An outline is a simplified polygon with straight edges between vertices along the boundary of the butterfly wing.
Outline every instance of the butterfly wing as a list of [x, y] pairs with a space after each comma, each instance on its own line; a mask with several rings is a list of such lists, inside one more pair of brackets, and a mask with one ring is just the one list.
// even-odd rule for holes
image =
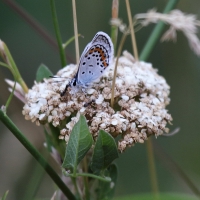
[[82, 53], [79, 65], [79, 69], [77, 73], [77, 82], [79, 85], [86, 86], [88, 85], [97, 79], [101, 77], [105, 69], [111, 64], [113, 57], [114, 49], [113, 51], [113, 46], [112, 42], [110, 38], [106, 33], [102, 32], [98, 32], [93, 39], [86, 47]]

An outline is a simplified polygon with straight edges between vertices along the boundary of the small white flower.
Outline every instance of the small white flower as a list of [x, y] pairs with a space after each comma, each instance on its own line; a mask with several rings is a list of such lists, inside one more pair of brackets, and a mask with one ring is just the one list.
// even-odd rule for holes
[[128, 101], [129, 99], [130, 98], [126, 95], [122, 95], [121, 97], [124, 101]]
[[118, 124], [118, 120], [114, 119], [112, 119], [111, 122], [112, 125], [117, 125]]
[[102, 104], [103, 100], [104, 100], [103, 95], [99, 95], [98, 99], [95, 100], [95, 103], [98, 104]]
[[95, 91], [95, 89], [90, 88], [87, 90], [87, 94], [93, 94]]

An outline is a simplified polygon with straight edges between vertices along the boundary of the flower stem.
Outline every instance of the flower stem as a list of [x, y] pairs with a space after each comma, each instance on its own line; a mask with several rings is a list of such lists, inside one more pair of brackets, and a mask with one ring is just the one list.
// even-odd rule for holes
[[[153, 48], [160, 37], [161, 34], [164, 28], [165, 24], [163, 22], [159, 22], [154, 29], [151, 34], [142, 51], [140, 55], [140, 60], [144, 60], [143, 61], [147, 60], [149, 56], [152, 51]], [[179, 0], [169, 0], [169, 1], [165, 8], [163, 13], [167, 13], [174, 8], [177, 4]]]
[[27, 139], [15, 125], [11, 120], [6, 114], [3, 110], [0, 109], [0, 119], [4, 124], [14, 135], [21, 143], [31, 154], [39, 163], [44, 169], [52, 179], [55, 183], [65, 195], [68, 199], [75, 200], [77, 199], [75, 197], [69, 189], [64, 183], [58, 175], [54, 170], [35, 148]]
[[129, 0], [126, 0], [126, 4], [128, 17], [130, 30], [131, 32], [131, 37], [132, 41], [133, 53], [134, 56], [136, 61], [137, 61], [139, 60], [137, 46], [135, 35], [133, 21], [132, 22], [132, 17], [131, 13]]
[[79, 50], [78, 35], [77, 21], [76, 8], [76, 4], [75, 0], [72, 0], [73, 17], [74, 23], [74, 28], [75, 42], [76, 56], [76, 62], [78, 65], [79, 61]]
[[58, 22], [56, 11], [55, 4], [54, 0], [50, 0], [51, 9], [53, 21], [55, 31], [56, 35], [56, 37], [59, 49], [61, 62], [62, 66], [62, 67], [66, 66], [66, 61], [64, 49], [62, 45], [61, 35], [60, 34]]
[[[142, 51], [140, 55], [140, 60], [147, 60], [153, 48], [160, 37], [161, 34], [164, 28], [164, 24], [165, 25], [163, 22], [159, 22], [154, 29], [151, 34]], [[151, 179], [152, 191], [154, 192], [156, 200], [157, 198], [158, 200], [158, 186], [157, 182], [156, 171], [155, 167], [153, 151], [152, 142], [150, 138], [149, 137], [149, 141], [147, 143], [147, 153], [149, 161], [149, 168]], [[164, 10], [164, 13], [166, 13], [173, 9], [177, 4], [179, 0], [169, 0], [169, 1]]]
[[151, 138], [149, 138], [147, 142], [147, 152], [149, 165], [149, 169], [151, 182], [152, 191], [154, 194], [155, 195], [155, 199], [159, 199], [158, 196], [158, 186], [156, 172], [154, 157], [153, 148]]
[[[85, 194], [85, 199], [88, 200], [90, 199], [89, 186], [88, 181], [88, 177], [86, 176], [82, 178], [84, 179]], [[86, 173], [87, 173], [88, 169], [87, 160], [86, 155], [83, 159], [83, 172]]]
[[109, 178], [110, 179], [106, 178], [92, 174], [88, 173], [76, 173], [76, 176], [80, 176], [89, 177], [100, 180], [105, 182], [109, 182], [112, 180]]
[[[116, 52], [117, 39], [118, 35], [118, 27], [114, 25], [112, 25], [111, 28], [111, 37], [113, 44], [114, 48], [114, 52]], [[119, 4], [119, 0], [113, 0], [112, 5], [112, 19], [117, 19], [118, 17]]]
[[79, 190], [77, 184], [77, 178], [76, 177], [72, 177], [72, 182], [73, 182], [76, 194], [76, 198], [79, 200], [81, 199], [79, 192]]
[[128, 34], [124, 33], [120, 42], [119, 47], [117, 52], [117, 56], [116, 59], [114, 72], [112, 84], [111, 99], [111, 106], [113, 109], [114, 105], [114, 100], [115, 88], [116, 76], [117, 72], [117, 68], [119, 57], [121, 53], [123, 45], [125, 41], [127, 35]]

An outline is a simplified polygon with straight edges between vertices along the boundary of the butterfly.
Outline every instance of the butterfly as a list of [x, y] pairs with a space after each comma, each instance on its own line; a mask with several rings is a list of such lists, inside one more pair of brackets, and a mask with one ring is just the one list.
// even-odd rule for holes
[[70, 87], [76, 87], [76, 86], [84, 88], [88, 87], [89, 85], [97, 79], [101, 77], [104, 72], [110, 65], [113, 59], [114, 50], [113, 45], [113, 44], [110, 37], [105, 33], [101, 31], [96, 33], [96, 34], [90, 43], [88, 43], [83, 52], [81, 56], [77, 72], [73, 79], [67, 84], [65, 88], [61, 93], [61, 97], [64, 96], [69, 86]]

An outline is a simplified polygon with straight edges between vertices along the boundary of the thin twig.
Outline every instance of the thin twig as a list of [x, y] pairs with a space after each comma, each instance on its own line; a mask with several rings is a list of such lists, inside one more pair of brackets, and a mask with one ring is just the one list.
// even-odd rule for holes
[[[63, 46], [64, 50], [74, 39], [75, 41], [75, 36], [72, 36], [71, 38], [64, 43], [63, 42]], [[79, 36], [83, 37], [81, 34], [78, 34], [78, 38]]]
[[128, 14], [129, 26], [131, 33], [132, 44], [133, 50], [133, 54], [135, 58], [136, 62], [137, 61], [139, 60], [137, 46], [135, 35], [133, 21], [132, 22], [132, 17], [130, 7], [129, 0], [126, 0], [127, 14]]
[[79, 61], [79, 50], [78, 35], [77, 21], [76, 8], [76, 4], [75, 0], [72, 0], [73, 17], [74, 23], [74, 28], [75, 42], [76, 56], [76, 62], [78, 65]]
[[160, 136], [169, 137], [174, 136], [176, 134], [180, 131], [180, 127], [178, 127], [169, 133], [165, 133]]
[[[113, 44], [114, 48], [114, 52], [116, 52], [117, 39], [118, 35], [118, 27], [116, 25], [112, 25], [111, 28], [111, 37]], [[118, 17], [119, 4], [119, 0], [113, 0], [112, 5], [112, 19], [117, 19]]]
[[111, 99], [111, 107], [114, 107], [114, 98], [115, 90], [115, 86], [117, 71], [117, 67], [120, 54], [121, 54], [122, 48], [124, 44], [127, 34], [128, 33], [124, 33], [120, 42], [119, 47], [117, 53], [117, 55], [115, 65], [113, 79], [112, 84]]

